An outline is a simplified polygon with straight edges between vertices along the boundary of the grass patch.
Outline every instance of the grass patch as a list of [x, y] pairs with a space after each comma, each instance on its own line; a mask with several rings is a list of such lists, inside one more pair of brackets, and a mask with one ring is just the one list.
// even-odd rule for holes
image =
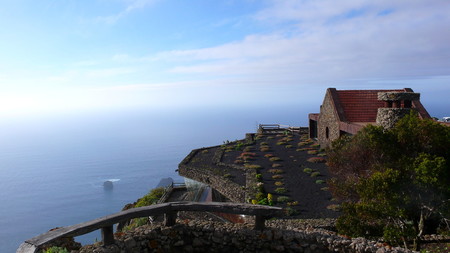
[[316, 180], [315, 183], [318, 184], [324, 184], [327, 183], [323, 180]]
[[155, 188], [153, 189], [147, 194], [138, 200], [135, 206], [133, 207], [139, 207], [148, 206], [156, 203], [163, 195], [165, 191], [163, 187], [158, 187], [160, 188]]

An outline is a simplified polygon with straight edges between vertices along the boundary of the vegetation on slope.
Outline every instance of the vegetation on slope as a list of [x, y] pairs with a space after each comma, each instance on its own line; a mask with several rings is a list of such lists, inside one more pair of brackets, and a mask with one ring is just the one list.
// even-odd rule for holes
[[352, 137], [346, 137], [336, 141], [328, 151], [328, 163], [330, 171], [334, 177], [330, 182], [330, 189], [336, 197], [344, 202], [342, 206], [343, 215], [337, 220], [337, 227], [340, 233], [352, 236], [370, 236], [377, 237], [382, 236], [393, 244], [402, 244], [406, 247], [409, 242], [414, 242], [414, 248], [418, 247], [419, 237], [425, 233], [435, 233], [440, 231], [449, 231], [450, 217], [450, 128], [430, 120], [422, 120], [412, 113], [399, 121], [395, 127], [388, 130], [375, 126], [368, 126]]

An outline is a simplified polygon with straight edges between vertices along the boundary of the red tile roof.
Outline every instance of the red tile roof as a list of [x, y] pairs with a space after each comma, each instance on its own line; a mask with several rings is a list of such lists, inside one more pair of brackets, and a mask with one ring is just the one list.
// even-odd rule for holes
[[386, 92], [390, 91], [395, 92], [404, 92], [404, 90], [336, 90], [337, 96], [337, 101], [334, 102], [341, 105], [346, 122], [376, 122], [377, 112], [378, 108], [384, 107], [384, 102], [377, 99], [378, 92]]

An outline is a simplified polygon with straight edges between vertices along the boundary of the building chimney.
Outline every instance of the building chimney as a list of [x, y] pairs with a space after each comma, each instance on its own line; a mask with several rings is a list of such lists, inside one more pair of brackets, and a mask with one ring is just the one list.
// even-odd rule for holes
[[378, 108], [376, 123], [382, 126], [386, 129], [392, 128], [401, 118], [410, 113], [412, 105], [412, 101], [420, 100], [420, 93], [406, 92], [378, 92], [378, 100], [384, 101], [385, 108]]

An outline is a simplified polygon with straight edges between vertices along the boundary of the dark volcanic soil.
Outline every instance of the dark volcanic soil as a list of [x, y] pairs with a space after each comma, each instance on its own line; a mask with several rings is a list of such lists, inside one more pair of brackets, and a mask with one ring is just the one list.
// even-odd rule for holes
[[[334, 218], [338, 216], [338, 212], [331, 210], [331, 205], [337, 205], [338, 203], [332, 200], [332, 196], [328, 190], [326, 183], [319, 184], [315, 181], [320, 180], [325, 181], [330, 177], [325, 163], [316, 163], [308, 162], [307, 159], [313, 157], [318, 157], [318, 154], [308, 154], [308, 150], [299, 150], [305, 149], [319, 150], [311, 141], [305, 143], [306, 136], [294, 135], [289, 136], [272, 134], [258, 135], [254, 144], [242, 147], [242, 149], [246, 148], [246, 152], [254, 153], [253, 158], [245, 162], [254, 165], [259, 165], [263, 168], [258, 169], [258, 173], [262, 174], [265, 192], [273, 194], [275, 200], [281, 196], [285, 196], [289, 198], [290, 207], [297, 210], [296, 218]], [[201, 151], [190, 161], [190, 166], [195, 166], [199, 168], [212, 169], [221, 175], [232, 174], [232, 180], [241, 185], [245, 185], [245, 174], [239, 170], [221, 166], [213, 165], [212, 160], [215, 153], [221, 147], [212, 147], [203, 152]], [[236, 160], [245, 150], [235, 150], [234, 148], [224, 153], [221, 162], [228, 164], [236, 164]], [[279, 174], [282, 178], [278, 179], [273, 179], [274, 173], [270, 171], [272, 169], [280, 169]], [[279, 157], [280, 161], [270, 161], [268, 154]], [[288, 207], [288, 203], [275, 201], [276, 206]], [[276, 188], [285, 188], [288, 192], [280, 194], [276, 192]], [[311, 169], [314, 173], [319, 175], [312, 177], [312, 173], [307, 173], [303, 170], [307, 168]], [[270, 151], [261, 151], [260, 146], [268, 146]], [[276, 186], [275, 182], [283, 183], [281, 186]], [[303, 146], [298, 146], [299, 142], [303, 142]], [[284, 140], [284, 144], [278, 143]], [[278, 167], [272, 167], [276, 163]]]

